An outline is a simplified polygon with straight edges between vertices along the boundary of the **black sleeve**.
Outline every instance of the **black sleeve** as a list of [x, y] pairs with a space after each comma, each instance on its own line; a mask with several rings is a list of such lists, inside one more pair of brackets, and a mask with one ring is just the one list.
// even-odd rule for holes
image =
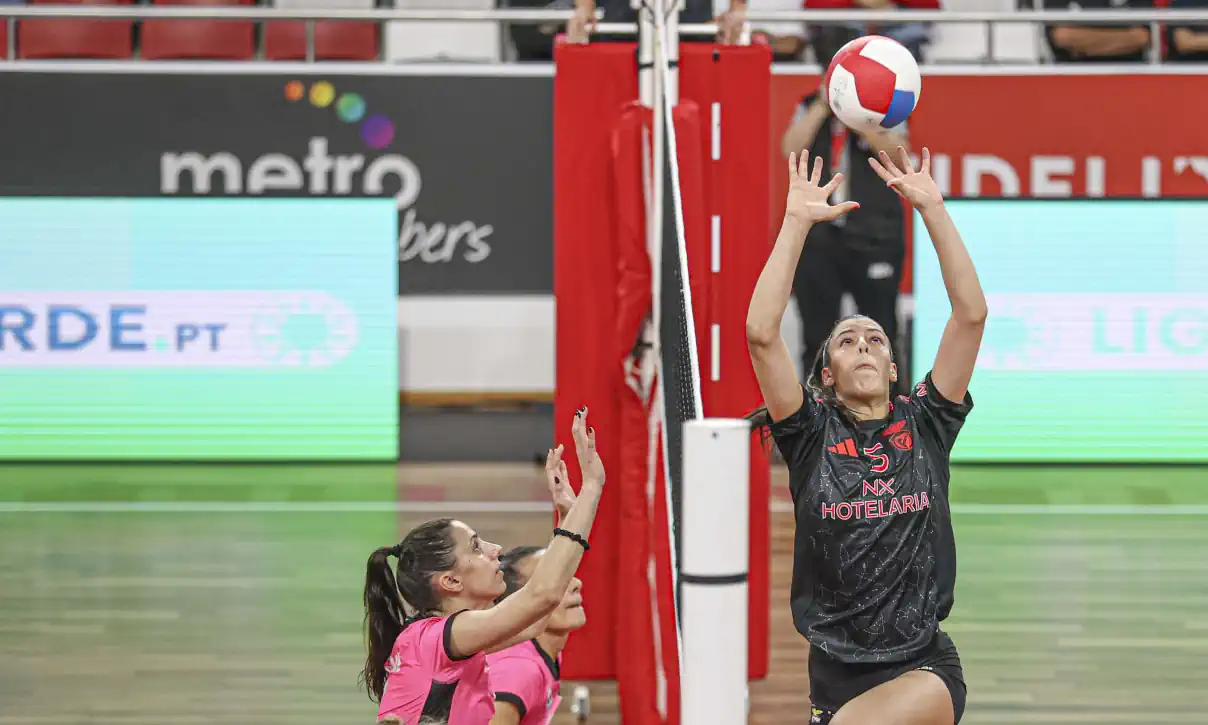
[[522, 698], [518, 695], [508, 692], [500, 692], [496, 691], [494, 695], [496, 701], [500, 701], [507, 702], [516, 707], [522, 720], [527, 715], [527, 708]]
[[461, 614], [468, 610], [461, 610], [449, 616], [446, 620], [443, 629], [442, 643], [446, 657], [452, 662], [462, 661], [471, 657], [475, 653], [461, 657], [454, 656], [451, 639], [452, 627], [454, 619]]
[[966, 419], [973, 406], [973, 399], [967, 390], [961, 403], [955, 403], [944, 398], [936, 389], [929, 371], [924, 380], [917, 385], [909, 399], [909, 403], [915, 412], [919, 433], [937, 444], [945, 455], [949, 454]]
[[770, 431], [782, 456], [790, 468], [804, 463], [811, 449], [817, 445], [817, 440], [822, 427], [822, 415], [824, 408], [803, 385], [803, 402], [798, 411], [787, 417], [770, 425]]

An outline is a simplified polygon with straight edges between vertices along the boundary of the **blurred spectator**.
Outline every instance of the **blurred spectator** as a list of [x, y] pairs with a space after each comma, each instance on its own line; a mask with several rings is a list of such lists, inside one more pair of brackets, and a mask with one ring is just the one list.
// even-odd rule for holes
[[[575, 0], [576, 16], [567, 24], [567, 37], [573, 42], [585, 42], [594, 30], [595, 20], [593, 15], [597, 8], [604, 10], [603, 23], [629, 23], [637, 21], [637, 10], [631, 7], [630, 0]], [[684, 8], [679, 15], [679, 22], [683, 24], [712, 22], [714, 18], [713, 7], [713, 0], [684, 0]], [[746, 0], [731, 0], [730, 5], [731, 10], [740, 9], [746, 5]], [[713, 40], [699, 37], [684, 37], [683, 42]], [[627, 39], [633, 38], [610, 38], [595, 36], [596, 40]]]
[[[853, 39], [862, 35], [876, 33], [892, 38], [906, 46], [918, 60], [922, 58], [922, 48], [929, 38], [929, 24], [913, 22], [885, 25], [854, 23], [842, 25], [826, 25], [810, 27], [808, 32], [809, 44], [815, 48], [814, 56], [824, 67], [843, 43], [835, 43], [838, 38]], [[851, 9], [890, 10], [897, 8], [920, 10], [940, 9], [939, 0], [805, 0], [801, 5], [808, 9]], [[723, 42], [734, 42], [745, 18], [746, 9], [758, 6], [760, 10], [775, 10], [786, 9], [793, 4], [790, 0], [732, 0], [730, 10], [719, 17]], [[792, 39], [783, 39], [766, 31], [775, 54], [781, 51], [793, 56], [799, 54], [801, 49], [794, 46]], [[823, 57], [828, 59], [827, 63], [822, 62]]]
[[[538, 25], [518, 23], [514, 24], [508, 23], [507, 31], [513, 43], [518, 61], [532, 61], [547, 62], [552, 61], [554, 40], [562, 28], [556, 22]], [[574, 0], [499, 0], [498, 6], [502, 8], [519, 8], [561, 10], [568, 10], [574, 7]]]
[[[1055, 62], [1062, 63], [1075, 62], [1106, 62], [1113, 63], [1144, 62], [1148, 56], [1150, 33], [1147, 25], [1129, 26], [1047, 25], [1045, 29], [1046, 38]], [[1154, 8], [1153, 0], [1044, 0], [1045, 10], [1112, 10], [1124, 8], [1145, 9]]]
[[[797, 22], [784, 22], [780, 23], [761, 23], [752, 28], [752, 37], [762, 37], [770, 47], [775, 61], [786, 62], [800, 61], [806, 45], [805, 24]], [[730, 3], [730, 8], [718, 16], [721, 38], [725, 42], [736, 42], [745, 23], [747, 10], [759, 12], [793, 11], [801, 8], [801, 0], [740, 0]]]
[[[1194, 62], [1208, 62], [1208, 24], [1197, 26], [1179, 26], [1168, 29], [1168, 57], [1171, 61]], [[1208, 0], [1172, 0], [1171, 7], [1175, 9], [1201, 9], [1208, 8]]]
[[[868, 34], [877, 34], [892, 38], [908, 48], [916, 59], [922, 60], [922, 48], [929, 40], [930, 26], [926, 23], [911, 22], [886, 25], [853, 23], [844, 26], [832, 25], [810, 27], [810, 44], [815, 47], [815, 56], [821, 65], [824, 57], [828, 61], [843, 43], [836, 44], [837, 38], [852, 38]], [[810, 9], [847, 10], [864, 9], [883, 11], [896, 9], [923, 10], [940, 10], [940, 0], [805, 0], [804, 6]]]

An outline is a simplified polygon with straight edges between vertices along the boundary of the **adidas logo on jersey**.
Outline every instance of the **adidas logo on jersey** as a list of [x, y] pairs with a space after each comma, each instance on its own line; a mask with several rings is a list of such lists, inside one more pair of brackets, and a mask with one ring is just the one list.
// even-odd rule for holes
[[840, 455], [852, 456], [854, 457], [858, 455], [853, 440], [849, 438], [837, 444], [833, 445], [827, 447], [828, 452]]

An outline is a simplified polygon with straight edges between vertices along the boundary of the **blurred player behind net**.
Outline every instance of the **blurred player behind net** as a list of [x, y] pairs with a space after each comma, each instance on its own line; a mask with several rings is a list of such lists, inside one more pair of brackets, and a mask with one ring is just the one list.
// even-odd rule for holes
[[[563, 603], [587, 543], [606, 475], [596, 449], [594, 430], [588, 429], [586, 407], [575, 415], [572, 431], [583, 477], [581, 490], [524, 586], [497, 605], [493, 602], [507, 590], [499, 559], [500, 546], [482, 540], [470, 527], [460, 521], [440, 519], [417, 526], [396, 545], [377, 549], [368, 560], [364, 597], [368, 652], [362, 676], [371, 698], [380, 703], [378, 720], [397, 717], [406, 725], [428, 721], [453, 725], [488, 725], [494, 713], [494, 695], [487, 677], [486, 654], [531, 640], [545, 629], [547, 618]], [[397, 574], [391, 571], [389, 557], [398, 557]]]
[[789, 468], [796, 523], [791, 605], [796, 627], [811, 643], [809, 666], [813, 722], [818, 725], [955, 725], [963, 714], [966, 692], [959, 656], [951, 639], [938, 628], [952, 608], [956, 569], [956, 553], [948, 502], [949, 454], [972, 403], [968, 390], [988, 309], [973, 263], [930, 175], [930, 156], [924, 148], [921, 169], [916, 171], [903, 148], [897, 165], [883, 152], [869, 163], [886, 183], [919, 210], [935, 248], [952, 309], [931, 370], [910, 395], [891, 400], [890, 389], [898, 375], [889, 338], [878, 323], [860, 315], [840, 320], [819, 350], [806, 391], [798, 379], [792, 355], [780, 335], [780, 324], [809, 227], [859, 208], [852, 202], [831, 206], [827, 201], [842, 175], [821, 186], [821, 164], [790, 156], [790, 182], [783, 225], [753, 294], [747, 317], [748, 348], [766, 405], [753, 416], [769, 429]]
[[[561, 703], [561, 654], [571, 633], [586, 624], [580, 580], [573, 578], [562, 603], [549, 617], [544, 632], [533, 639], [489, 655], [490, 679], [496, 702], [496, 711], [490, 725], [548, 725]], [[526, 583], [545, 552], [541, 547], [518, 547], [502, 555], [501, 562], [508, 588], [503, 597], [511, 595]]]

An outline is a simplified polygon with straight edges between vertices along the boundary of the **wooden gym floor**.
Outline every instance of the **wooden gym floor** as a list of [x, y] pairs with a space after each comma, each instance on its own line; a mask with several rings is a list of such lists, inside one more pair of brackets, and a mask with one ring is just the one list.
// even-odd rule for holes
[[[446, 513], [467, 519], [485, 536], [507, 546], [544, 541], [550, 530], [541, 471], [532, 465], [531, 466], [121, 467], [0, 467], [0, 725], [98, 724], [103, 725], [326, 725], [373, 722], [374, 709], [354, 685], [362, 656], [359, 597], [366, 555], [421, 520]], [[1074, 723], [1208, 723], [1208, 469], [1066, 469], [960, 469], [953, 478], [961, 566], [956, 608], [947, 626], [962, 651], [971, 692], [965, 724]], [[771, 674], [752, 686], [752, 724], [805, 724], [808, 718], [804, 643], [793, 629], [786, 606], [793, 522], [779, 495], [772, 521], [773, 566]], [[616, 725], [615, 687], [592, 684], [593, 724]], [[773, 486], [783, 491], [783, 473], [778, 471]], [[574, 722], [563, 712], [558, 725]]]

